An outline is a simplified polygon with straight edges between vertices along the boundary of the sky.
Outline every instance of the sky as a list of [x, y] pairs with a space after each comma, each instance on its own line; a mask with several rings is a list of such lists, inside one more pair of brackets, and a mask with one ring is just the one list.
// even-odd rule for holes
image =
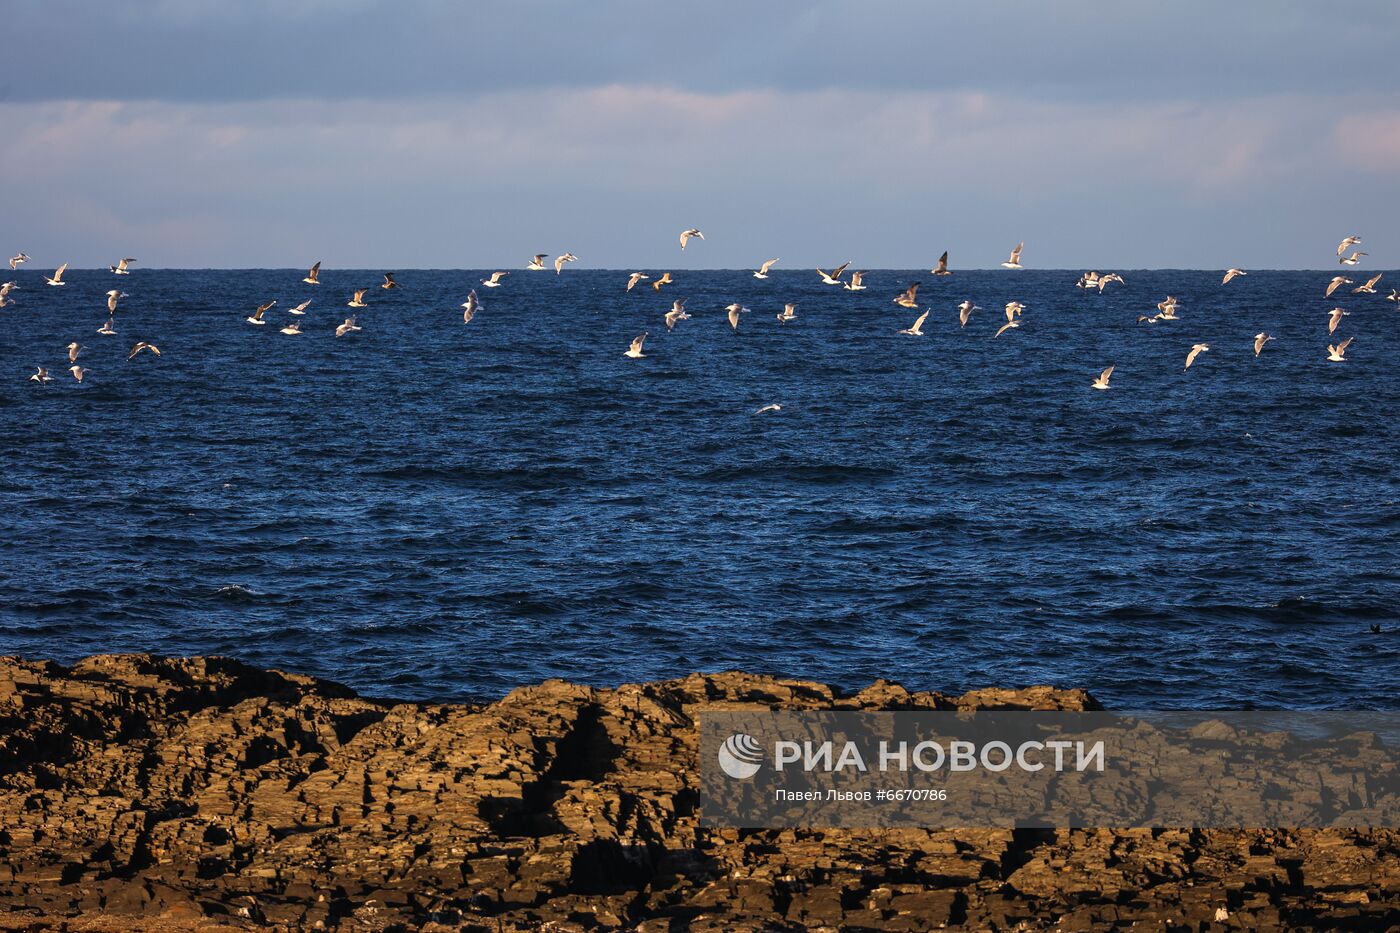
[[[151, 267], [271, 267], [520, 268], [532, 253], [576, 252], [580, 268], [743, 268], [780, 256], [784, 267], [921, 268], [949, 249], [954, 269], [995, 267], [1021, 239], [1027, 268], [1335, 268], [1335, 245], [1344, 235], [1362, 235], [1372, 269], [1399, 267], [1400, 73], [1394, 59], [1400, 4], [1339, 0], [1326, 4], [1183, 2], [736, 2], [353, 0], [7, 0], [0, 77], [0, 169], [5, 177], [2, 250], [29, 252], [37, 265], [102, 266], [128, 255]], [[693, 225], [707, 236], [680, 253], [677, 234]]]

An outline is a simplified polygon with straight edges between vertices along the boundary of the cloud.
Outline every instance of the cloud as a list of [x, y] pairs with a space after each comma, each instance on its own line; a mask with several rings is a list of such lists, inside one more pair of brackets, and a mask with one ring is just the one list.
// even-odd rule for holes
[[[1389, 191], [1396, 188], [1400, 123], [1376, 102], [1296, 95], [1238, 102], [1076, 103], [980, 92], [881, 92], [853, 90], [694, 92], [669, 86], [616, 85], [507, 91], [451, 101], [287, 100], [202, 104], [156, 101], [8, 105], [7, 164], [29, 183], [11, 193], [11, 226], [78, 263], [100, 264], [117, 252], [131, 252], [150, 265], [299, 265], [310, 252], [338, 265], [514, 265], [534, 251], [572, 249], [594, 266], [675, 264], [674, 232], [695, 223], [711, 237], [689, 263], [743, 266], [770, 252], [804, 265], [855, 259], [866, 266], [917, 266], [951, 245], [964, 265], [994, 265], [1014, 241], [1028, 239], [1037, 266], [1217, 265], [1224, 246], [1234, 263], [1306, 266], [1319, 236], [1276, 193], [1323, 196], [1333, 185], [1339, 142], [1365, 132], [1366, 149], [1349, 148], [1348, 167]], [[1384, 222], [1381, 207], [1366, 201], [1341, 226]]]

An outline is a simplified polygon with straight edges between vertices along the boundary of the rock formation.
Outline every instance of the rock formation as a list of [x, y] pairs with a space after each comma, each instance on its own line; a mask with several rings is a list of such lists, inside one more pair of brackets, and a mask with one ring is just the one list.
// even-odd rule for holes
[[946, 927], [986, 930], [1142, 928], [1382, 928], [1400, 921], [1400, 833], [1389, 831], [712, 831], [698, 827], [695, 716], [699, 709], [738, 705], [811, 709], [1098, 708], [1084, 691], [981, 690], [958, 697], [908, 691], [883, 681], [851, 696], [822, 684], [729, 673], [601, 690], [552, 680], [480, 706], [375, 702], [332, 683], [213, 658], [98, 656], [72, 666], [0, 658], [0, 929], [210, 929], [258, 927], [369, 929], [834, 929], [907, 930]]

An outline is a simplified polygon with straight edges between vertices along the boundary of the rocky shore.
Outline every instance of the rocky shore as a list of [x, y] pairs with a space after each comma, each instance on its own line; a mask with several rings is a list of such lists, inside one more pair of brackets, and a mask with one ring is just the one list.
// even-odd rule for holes
[[555, 930], [1061, 929], [1384, 929], [1400, 922], [1400, 833], [1323, 831], [710, 831], [697, 826], [696, 713], [741, 705], [805, 709], [1097, 709], [1084, 691], [988, 690], [951, 697], [881, 682], [850, 696], [823, 684], [728, 673], [602, 690], [555, 681], [517, 689], [497, 702], [478, 706], [377, 702], [332, 683], [213, 658], [98, 656], [72, 666], [0, 658], [0, 929], [152, 930], [253, 928]]

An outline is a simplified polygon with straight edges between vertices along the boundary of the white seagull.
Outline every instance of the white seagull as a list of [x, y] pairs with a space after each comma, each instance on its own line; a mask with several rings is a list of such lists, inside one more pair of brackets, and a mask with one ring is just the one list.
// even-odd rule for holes
[[933, 275], [940, 276], [945, 276], [953, 274], [948, 270], [948, 251], [945, 250], [939, 259], [936, 268], [931, 271]]
[[1335, 307], [1329, 313], [1329, 320], [1328, 331], [1329, 335], [1333, 333], [1339, 325], [1342, 317], [1349, 316], [1348, 312], [1339, 307]]
[[733, 329], [737, 331], [740, 321], [740, 314], [747, 313], [751, 310], [737, 303], [733, 303], [725, 308], [728, 313], [728, 319]]
[[690, 319], [691, 317], [684, 309], [685, 299], [677, 299], [673, 304], [672, 309], [665, 314], [664, 318], [668, 332], [672, 330], [677, 322]]
[[776, 262], [780, 261], [778, 257], [764, 262], [758, 271], [753, 272], [753, 277], [760, 279], [766, 279], [768, 276], [768, 271]]
[[1092, 384], [1092, 388], [1100, 390], [1108, 390], [1110, 387], [1109, 380], [1115, 368], [1112, 364], [1102, 371]]
[[116, 311], [119, 301], [128, 297], [127, 294], [118, 290], [110, 290], [106, 293], [107, 301], [107, 306], [110, 313], [114, 313]]
[[489, 278], [481, 281], [481, 284], [486, 287], [499, 287], [501, 283], [501, 279], [510, 273], [506, 271], [496, 271], [491, 274]]
[[114, 274], [121, 275], [129, 275], [128, 265], [139, 260], [132, 257], [126, 257], [119, 260], [118, 264], [114, 266], [109, 266], [109, 270]]
[[1345, 362], [1345, 351], [1354, 338], [1349, 337], [1336, 346], [1328, 345], [1328, 361], [1337, 362]]
[[1378, 273], [1366, 282], [1358, 287], [1353, 289], [1353, 293], [1362, 294], [1376, 294], [1376, 286], [1382, 277], [1384, 273]]
[[1342, 258], [1338, 261], [1343, 265], [1353, 266], [1359, 264], [1359, 257], [1368, 255], [1368, 253], [1361, 251], [1353, 251], [1348, 257]]
[[114, 328], [114, 320], [110, 318], [95, 332], [100, 335], [116, 335], [116, 332]]
[[631, 291], [639, 282], [649, 280], [650, 277], [640, 272], [634, 272], [629, 277], [626, 289], [627, 291]]
[[10, 258], [9, 263], [12, 271], [16, 269], [18, 265], [25, 263], [30, 259], [29, 255], [21, 251], [18, 255]]
[[1233, 278], [1240, 276], [1247, 275], [1246, 271], [1236, 268], [1231, 268], [1226, 271], [1222, 280], [1222, 285], [1228, 284]]
[[1208, 344], [1202, 343], [1198, 343], [1193, 346], [1187, 356], [1184, 369], [1189, 369], [1196, 358], [1201, 353], [1209, 350]]
[[1254, 355], [1258, 357], [1266, 343], [1274, 339], [1276, 339], [1264, 332], [1255, 335], [1254, 342]]
[[547, 254], [536, 254], [527, 266], [527, 270], [532, 271], [541, 271], [545, 270], [544, 260], [547, 258]]
[[786, 303], [782, 312], [775, 316], [780, 323], [787, 323], [796, 319], [795, 303]]
[[1005, 309], [1006, 318], [1008, 322], [1014, 321], [1017, 317], [1022, 315], [1025, 307], [1020, 301], [1011, 301], [1006, 304]]
[[850, 264], [849, 260], [835, 269], [829, 274], [820, 269], [816, 269], [824, 284], [831, 285], [844, 285], [840, 277]]
[[288, 313], [292, 315], [300, 316], [304, 315], [307, 307], [313, 302], [309, 299], [288, 310]]
[[1009, 329], [1019, 328], [1020, 324], [1018, 321], [1013, 320], [1009, 320], [1006, 324], [1002, 325], [994, 335], [994, 339]]
[[75, 363], [80, 353], [85, 347], [75, 341], [66, 346], [69, 363]]
[[469, 291], [468, 300], [461, 305], [463, 309], [463, 320], [464, 324], [470, 323], [476, 313], [481, 307], [477, 294], [474, 289]]
[[65, 263], [57, 269], [52, 277], [45, 277], [46, 283], [51, 286], [62, 286], [66, 284], [62, 280], [63, 275], [69, 263]]
[[1330, 297], [1337, 288], [1344, 284], [1353, 284], [1352, 280], [1341, 276], [1335, 276], [1330, 282], [1326, 290], [1324, 297]]
[[319, 270], [322, 262], [319, 259], [310, 269], [307, 275], [302, 281], [307, 284], [314, 285], [319, 285]]
[[1337, 257], [1341, 257], [1348, 247], [1361, 244], [1361, 238], [1357, 236], [1348, 236], [1339, 243], [1336, 252]]
[[355, 317], [351, 316], [346, 318], [342, 324], [338, 325], [335, 331], [335, 336], [338, 338], [343, 336], [347, 333], [360, 331], [361, 327], [357, 326]]
[[1001, 263], [1002, 267], [1010, 269], [1021, 269], [1020, 256], [1024, 246], [1023, 240], [1017, 247], [1012, 250], [1008, 261]]
[[958, 306], [959, 314], [960, 326], [965, 327], [971, 315], [974, 311], [981, 310], [980, 307], [976, 306], [969, 300], [965, 300]]
[[367, 288], [355, 290], [351, 301], [346, 305], [353, 308], [360, 308], [367, 307], [367, 303], [364, 301], [364, 297], [368, 290]]
[[134, 345], [128, 356], [128, 362], [135, 358], [139, 354], [143, 351], [148, 351], [157, 357], [161, 357], [161, 350], [156, 346], [144, 341], [140, 341]]
[[577, 261], [577, 257], [570, 252], [557, 256], [554, 263], [556, 274], [562, 274], [563, 265], [569, 262]]
[[680, 246], [683, 251], [686, 247], [688, 240], [692, 238], [698, 238], [704, 241], [704, 236], [698, 228], [692, 227], [680, 233], [679, 238]]
[[45, 367], [38, 366], [35, 373], [29, 377], [29, 381], [34, 381], [42, 384], [53, 380]]
[[254, 314], [245, 319], [248, 323], [256, 325], [263, 325], [267, 322], [263, 318], [265, 313], [277, 304], [276, 299], [257, 308]]
[[780, 404], [772, 403], [767, 405], [766, 405], [755, 411], [755, 415], [761, 414], [772, 411], [781, 411], [782, 407]]
[[78, 383], [82, 383], [85, 376], [89, 371], [78, 365], [73, 365], [68, 369]]
[[898, 333], [903, 335], [918, 336], [924, 336], [922, 327], [929, 314], [929, 311], [924, 311], [909, 328], [900, 330]]
[[904, 291], [899, 294], [891, 301], [901, 307], [912, 309], [917, 307], [916, 293], [922, 283], [916, 282]]
[[853, 291], [864, 290], [867, 288], [862, 283], [863, 276], [867, 273], [864, 271], [857, 271], [852, 273], [850, 281], [844, 284], [844, 289]]
[[383, 289], [390, 289], [399, 287], [399, 285], [394, 278], [395, 274], [391, 272], [389, 273], [384, 273], [383, 276], [384, 280], [380, 287]]
[[286, 335], [300, 335], [302, 332], [300, 328], [301, 326], [300, 321], [294, 321], [281, 328], [279, 332]]
[[646, 332], [632, 340], [628, 350], [624, 354], [624, 356], [636, 359], [644, 358], [643, 347], [644, 343], [648, 335]]

